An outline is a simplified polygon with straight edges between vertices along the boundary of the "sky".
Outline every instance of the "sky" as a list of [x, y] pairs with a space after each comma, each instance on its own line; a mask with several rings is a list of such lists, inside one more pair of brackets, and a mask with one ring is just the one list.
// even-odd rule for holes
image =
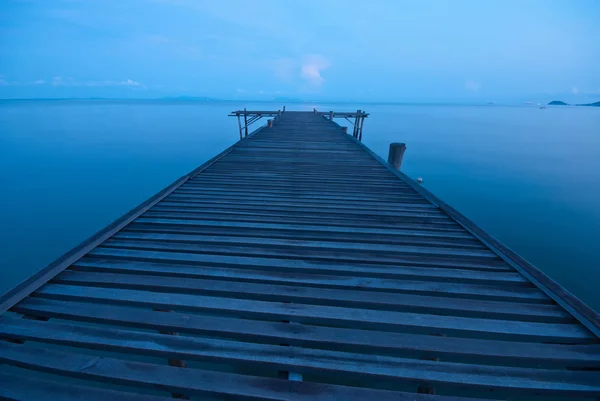
[[388, 101], [472, 101], [559, 99], [574, 102], [600, 100], [600, 0], [594, 0], [446, 0], [343, 0], [256, 0], [248, 1], [214, 0], [0, 0], [0, 98], [51, 98], [76, 97], [151, 98], [169, 96], [202, 96], [226, 99], [269, 99], [285, 97], [306, 100]]

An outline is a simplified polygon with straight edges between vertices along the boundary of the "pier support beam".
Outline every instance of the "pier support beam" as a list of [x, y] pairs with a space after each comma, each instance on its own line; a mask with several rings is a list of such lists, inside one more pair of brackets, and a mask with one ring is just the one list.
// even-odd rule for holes
[[404, 153], [405, 153], [406, 147], [405, 143], [392, 143], [389, 148], [388, 163], [392, 164], [398, 171], [401, 165]]

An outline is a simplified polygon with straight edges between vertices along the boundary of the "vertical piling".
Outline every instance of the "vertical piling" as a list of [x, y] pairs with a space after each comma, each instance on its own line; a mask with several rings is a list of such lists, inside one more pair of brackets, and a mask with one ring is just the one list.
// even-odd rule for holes
[[389, 148], [388, 163], [392, 164], [397, 170], [400, 170], [401, 162], [402, 164], [403, 155], [406, 149], [406, 145], [403, 143], [392, 143]]

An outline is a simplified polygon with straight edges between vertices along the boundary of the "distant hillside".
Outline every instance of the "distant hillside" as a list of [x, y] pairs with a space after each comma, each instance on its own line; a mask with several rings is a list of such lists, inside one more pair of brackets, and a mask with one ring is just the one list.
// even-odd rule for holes
[[597, 101], [599, 102], [584, 104], [577, 104], [577, 106], [585, 106], [600, 107], [600, 101]]
[[[584, 104], [575, 104], [575, 106], [585, 106], [600, 107], [600, 100], [599, 102]], [[548, 103], [548, 105], [561, 105], [559, 106], [569, 105], [569, 104], [562, 101], [556, 101], [556, 100]]]

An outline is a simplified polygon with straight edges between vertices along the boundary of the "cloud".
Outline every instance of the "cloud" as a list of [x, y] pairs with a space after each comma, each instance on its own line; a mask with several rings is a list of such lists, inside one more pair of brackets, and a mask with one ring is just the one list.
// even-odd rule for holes
[[481, 90], [482, 86], [481, 84], [475, 81], [471, 80], [467, 80], [465, 83], [465, 87], [468, 91], [473, 92], [479, 92]]
[[144, 85], [139, 82], [129, 79], [125, 80], [127, 81], [122, 81], [117, 83], [117, 85], [125, 86], [144, 87]]
[[130, 87], [145, 88], [145, 85], [137, 81], [129, 79], [125, 80], [118, 81], [112, 80], [105, 80], [97, 81], [93, 80], [87, 81], [79, 81], [74, 79], [70, 77], [64, 78], [57, 76], [51, 80], [51, 85], [56, 87], [60, 86], [69, 87], [104, 87], [125, 86]]
[[37, 85], [41, 85], [46, 83], [46, 81], [39, 79], [40, 80], [28, 81], [8, 81], [4, 79], [3, 80], [3, 76], [0, 76], [0, 86], [20, 86]]
[[301, 77], [305, 80], [308, 85], [313, 87], [317, 87], [321, 86], [326, 79], [322, 77], [321, 72], [331, 66], [331, 63], [324, 57], [320, 55], [314, 54], [305, 56], [302, 64], [301, 71]]

